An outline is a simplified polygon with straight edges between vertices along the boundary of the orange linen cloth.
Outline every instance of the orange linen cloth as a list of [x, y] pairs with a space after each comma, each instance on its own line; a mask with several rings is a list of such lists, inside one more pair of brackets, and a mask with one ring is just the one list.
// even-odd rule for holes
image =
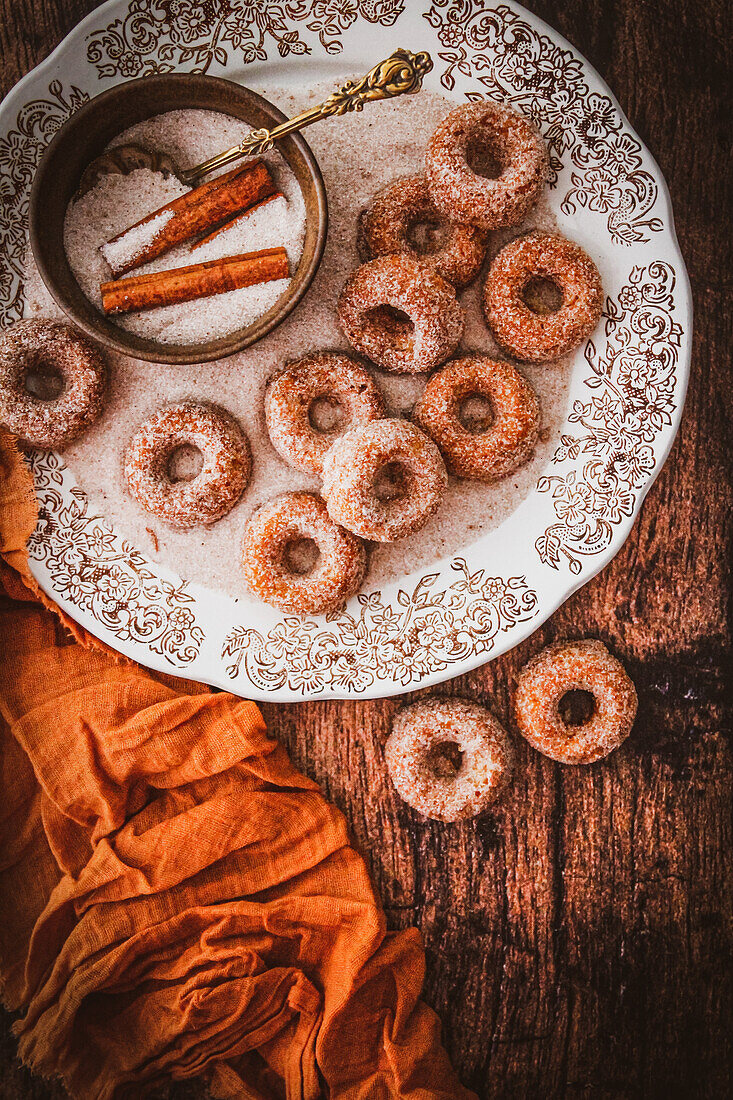
[[296, 772], [282, 747], [269, 737], [253, 703], [146, 670], [112, 654], [42, 598], [28, 570], [25, 543], [37, 517], [31, 479], [10, 436], [0, 429], [0, 731], [2, 738], [0, 825], [0, 968], [5, 1005], [25, 1012], [16, 1026], [22, 1059], [40, 1074], [59, 1076], [76, 1098], [136, 1097], [160, 1079], [208, 1076], [214, 1096], [274, 1100], [328, 1096], [354, 1100], [472, 1098], [456, 1079], [440, 1042], [438, 1019], [419, 999], [425, 958], [417, 930], [389, 934], [363, 861], [349, 844], [345, 820], [311, 781]]

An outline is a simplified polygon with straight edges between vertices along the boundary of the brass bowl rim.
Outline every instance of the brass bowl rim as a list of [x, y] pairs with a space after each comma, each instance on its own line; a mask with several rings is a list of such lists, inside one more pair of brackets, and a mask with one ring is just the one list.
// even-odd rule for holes
[[[114, 324], [83, 294], [67, 261], [66, 272], [77, 286], [85, 304], [81, 310], [71, 301], [48, 263], [44, 248], [41, 209], [44, 200], [47, 169], [71, 135], [75, 135], [89, 115], [96, 114], [107, 104], [144, 85], [149, 87], [153, 99], [156, 87], [179, 81], [193, 86], [192, 99], [196, 99], [195, 88], [208, 86], [258, 106], [271, 117], [274, 126], [288, 117], [266, 98], [237, 82], [204, 74], [168, 73], [141, 77], [115, 85], [87, 101], [66, 120], [45, 149], [34, 178], [30, 195], [28, 220], [30, 247], [41, 278], [55, 302], [72, 322], [88, 336], [107, 349], [130, 358], [175, 365], [184, 365], [208, 362], [229, 357], [257, 343], [286, 319], [307, 293], [320, 265], [325, 247], [329, 220], [326, 188], [320, 168], [311, 148], [299, 132], [285, 138], [283, 144], [292, 143], [301, 157], [314, 188], [317, 216], [316, 239], [304, 269], [302, 256], [289, 290], [262, 316], [246, 327], [214, 340], [197, 344], [167, 344], [136, 336]], [[229, 113], [225, 107], [192, 103], [187, 106], [164, 108], [143, 117], [149, 118], [168, 109], [203, 109]], [[86, 161], [81, 171], [96, 158], [97, 153]], [[120, 133], [136, 123], [131, 122], [121, 128]], [[262, 321], [268, 312], [272, 314], [263, 326]], [[281, 147], [284, 160], [290, 160]], [[292, 290], [297, 276], [298, 286]]]

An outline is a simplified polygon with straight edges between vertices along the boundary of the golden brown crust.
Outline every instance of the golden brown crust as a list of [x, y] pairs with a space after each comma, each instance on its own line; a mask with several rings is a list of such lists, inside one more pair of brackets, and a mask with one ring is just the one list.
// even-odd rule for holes
[[[419, 702], [398, 712], [385, 748], [385, 758], [391, 778], [400, 796], [421, 814], [438, 820], [454, 821], [475, 816], [487, 810], [507, 785], [511, 776], [514, 754], [506, 733], [490, 712], [477, 704], [454, 698], [436, 698]], [[440, 746], [455, 745], [463, 756], [456, 768], [439, 755]]]
[[[428, 146], [426, 157], [426, 169], [429, 188], [434, 202], [448, 217], [489, 230], [521, 224], [541, 194], [548, 175], [548, 158], [544, 143], [529, 121], [512, 109], [496, 101], [488, 100], [456, 107], [437, 127]], [[468, 164], [471, 143], [477, 139], [491, 148], [501, 169], [499, 178], [493, 179], [476, 174]]]
[[[130, 492], [145, 509], [171, 526], [184, 529], [212, 523], [220, 519], [232, 509], [248, 484], [251, 472], [251, 461], [249, 444], [239, 425], [229, 413], [218, 407], [190, 402], [186, 402], [156, 410], [136, 431], [127, 448], [124, 461], [124, 470]], [[168, 464], [174, 451], [185, 444], [202, 452], [203, 464], [197, 476], [188, 481], [173, 481], [169, 475]]]
[[[422, 395], [413, 409], [413, 419], [438, 445], [450, 473], [460, 477], [473, 478], [491, 482], [507, 476], [530, 458], [536, 444], [540, 427], [540, 409], [537, 395], [519, 371], [509, 363], [492, 360], [483, 356], [471, 356], [449, 362], [431, 376]], [[459, 415], [462, 401], [477, 394], [489, 400], [494, 418], [485, 430], [474, 433], [465, 427]]]
[[[574, 350], [591, 334], [600, 319], [603, 305], [603, 290], [599, 272], [592, 260], [580, 246], [559, 236], [536, 233], [515, 239], [503, 248], [492, 262], [484, 289], [483, 302], [486, 319], [498, 343], [511, 355], [525, 362], [544, 362], [556, 359]], [[563, 297], [562, 305], [556, 312], [544, 315], [533, 312], [522, 297], [526, 285], [534, 278], [549, 279], [559, 287]]]
[[[376, 195], [368, 207], [362, 212], [359, 223], [359, 247], [366, 258], [399, 253], [412, 255], [431, 266], [439, 275], [459, 288], [468, 285], [478, 274], [485, 258], [488, 238], [486, 232], [472, 225], [450, 220], [432, 201], [425, 176], [408, 176], [395, 181]], [[433, 251], [418, 251], [410, 239], [410, 230], [421, 223], [443, 231], [444, 241]]]
[[[266, 603], [283, 611], [300, 614], [315, 614], [339, 609], [360, 587], [366, 571], [366, 551], [359, 539], [335, 523], [328, 515], [324, 501], [314, 493], [296, 492], [282, 495], [258, 508], [251, 517], [244, 535], [242, 550], [242, 562], [246, 580], [253, 593]], [[318, 550], [318, 560], [308, 573], [297, 572], [288, 564], [287, 553], [289, 545], [299, 540], [313, 540]]]
[[[284, 460], [296, 468], [320, 475], [325, 454], [339, 436], [348, 430], [384, 416], [384, 402], [378, 387], [369, 373], [361, 364], [344, 354], [323, 352], [307, 356], [291, 364], [268, 384], [265, 397], [265, 414], [271, 442]], [[329, 431], [318, 430], [311, 421], [311, 408], [317, 399], [326, 399], [338, 406], [343, 415], [343, 420], [336, 429]]]
[[[620, 745], [630, 734], [636, 716], [637, 697], [634, 685], [620, 662], [612, 656], [600, 641], [590, 639], [550, 645], [529, 661], [519, 675], [513, 699], [515, 721], [519, 731], [532, 746], [545, 755], [562, 763], [575, 764], [591, 763], [604, 757]], [[594, 713], [582, 725], [566, 725], [560, 714], [559, 705], [566, 693], [577, 690], [590, 692], [594, 698]]]
[[[16, 323], [0, 335], [0, 421], [12, 432], [31, 445], [44, 448], [61, 448], [90, 426], [101, 414], [106, 390], [107, 369], [99, 349], [69, 325], [54, 321], [24, 320]], [[35, 370], [58, 376], [62, 385], [61, 392], [53, 399], [45, 400], [30, 393], [26, 387], [26, 377]]]
[[[457, 300], [454, 287], [439, 275], [427, 264], [409, 255], [382, 256], [359, 267], [347, 281], [339, 298], [338, 315], [341, 330], [356, 350], [386, 370], [405, 373], [426, 372], [445, 360], [456, 349], [463, 332], [466, 314]], [[409, 321], [399, 321], [390, 317], [384, 307], [404, 311]]]

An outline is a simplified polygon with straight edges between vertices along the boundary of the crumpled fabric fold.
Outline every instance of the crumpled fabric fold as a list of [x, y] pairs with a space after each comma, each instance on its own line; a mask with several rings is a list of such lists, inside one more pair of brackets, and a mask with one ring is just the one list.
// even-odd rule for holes
[[0, 428], [0, 975], [5, 1006], [24, 1013], [16, 1025], [20, 1057], [39, 1074], [61, 1078], [72, 1096], [91, 1100], [140, 1095], [163, 1080], [206, 1076], [214, 1096], [255, 1100], [388, 1100], [469, 1100], [474, 1095], [459, 1084], [441, 1044], [439, 1021], [419, 997], [424, 975], [424, 954], [417, 930], [389, 933], [362, 859], [351, 845], [344, 817], [290, 762], [284, 749], [268, 734], [255, 704], [184, 680], [148, 671], [119, 656], [68, 619], [40, 592], [28, 569], [24, 545], [37, 520], [32, 480], [11, 436]]

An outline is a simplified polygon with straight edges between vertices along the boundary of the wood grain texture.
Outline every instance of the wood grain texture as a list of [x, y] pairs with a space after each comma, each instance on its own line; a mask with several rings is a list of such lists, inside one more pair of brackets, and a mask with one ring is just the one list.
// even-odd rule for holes
[[[397, 701], [322, 703], [263, 707], [269, 726], [344, 812], [371, 867], [392, 927], [419, 925], [429, 955], [425, 996], [441, 1015], [453, 1060], [480, 1097], [714, 1098], [728, 1096], [733, 1078], [731, 928], [733, 881], [731, 873], [730, 612], [732, 428], [730, 166], [726, 50], [731, 34], [728, 0], [548, 0], [527, 5], [572, 40], [607, 80], [636, 130], [654, 153], [670, 185], [680, 241], [696, 298], [695, 337], [690, 390], [679, 439], [624, 548], [609, 567], [565, 604], [542, 629], [511, 653], [446, 687], [486, 703], [506, 720], [512, 679], [527, 658], [549, 640], [596, 635], [624, 660], [639, 688], [640, 714], [630, 741], [606, 761], [587, 768], [561, 768], [519, 743], [516, 781], [502, 805], [481, 821], [451, 826], [423, 822], [393, 794], [385, 773], [381, 751]], [[6, 91], [32, 65], [38, 62], [94, 4], [79, 0], [0, 0], [1, 91]], [[4, 1067], [0, 1098], [59, 1097], [60, 1089], [32, 1079], [15, 1061], [7, 1027], [0, 1051]], [[205, 1095], [196, 1083], [169, 1089], [176, 1098]]]

